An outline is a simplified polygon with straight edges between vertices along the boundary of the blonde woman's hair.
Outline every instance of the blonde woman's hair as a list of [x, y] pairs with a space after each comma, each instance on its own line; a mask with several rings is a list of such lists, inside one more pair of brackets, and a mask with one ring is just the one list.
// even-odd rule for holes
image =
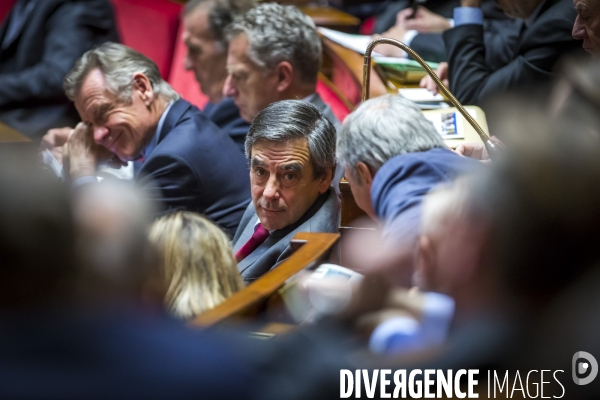
[[166, 284], [168, 289], [164, 300], [171, 313], [178, 317], [188, 319], [214, 307], [243, 287], [242, 282], [228, 237], [218, 227], [201, 215], [192, 212], [180, 211], [163, 217], [154, 222], [150, 229], [150, 239], [157, 248], [163, 252]]

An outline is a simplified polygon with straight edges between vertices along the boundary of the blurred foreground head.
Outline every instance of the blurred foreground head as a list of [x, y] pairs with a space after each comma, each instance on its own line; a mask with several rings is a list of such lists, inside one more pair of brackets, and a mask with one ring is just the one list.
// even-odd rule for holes
[[3, 152], [0, 156], [0, 231], [0, 264], [3, 273], [0, 279], [0, 310], [25, 307], [45, 303], [65, 294], [76, 272], [75, 236], [70, 204], [66, 190], [58, 183], [34, 168], [35, 160], [20, 154], [7, 154]]
[[446, 293], [456, 298], [459, 313], [462, 306], [482, 307], [507, 296], [513, 297], [519, 304], [540, 305], [551, 299], [600, 261], [600, 252], [596, 243], [600, 233], [600, 137], [589, 130], [587, 126], [579, 126], [565, 119], [552, 122], [541, 112], [528, 108], [520, 117], [505, 121], [503, 133], [511, 144], [500, 160], [494, 162], [484, 173], [433, 192], [425, 200], [419, 251], [420, 283], [427, 289]]
[[592, 133], [587, 126], [580, 126], [572, 121], [550, 121], [541, 114], [532, 112], [526, 120], [521, 121], [520, 129], [513, 131], [520, 139], [512, 140], [512, 148], [503, 160], [493, 165], [486, 179], [475, 182], [473, 209], [488, 214], [491, 227], [491, 260], [501, 275], [502, 282], [518, 295], [537, 296], [539, 300], [555, 294], [599, 261], [600, 253], [597, 243], [600, 232], [600, 136]]
[[86, 185], [78, 189], [74, 201], [75, 215], [79, 230], [78, 241], [82, 262], [80, 288], [86, 297], [99, 301], [110, 299], [117, 300], [141, 298], [155, 304], [161, 304], [165, 289], [162, 278], [163, 274], [159, 267], [158, 254], [150, 244], [146, 233], [154, 211], [145, 199], [127, 183], [115, 181], [105, 181], [96, 185]]
[[558, 116], [571, 119], [580, 126], [585, 125], [589, 131], [593, 131], [600, 136], [600, 62], [596, 57], [590, 58], [575, 58], [568, 58], [561, 62], [560, 69], [560, 78], [557, 82], [553, 90], [550, 100], [550, 108], [553, 113]]
[[227, 235], [211, 222], [199, 214], [181, 211], [163, 217], [156, 221], [150, 229], [150, 241], [163, 253], [165, 280], [168, 288], [165, 301], [171, 312], [180, 318], [190, 318], [214, 307], [242, 288], [243, 283], [234, 258], [231, 244]]

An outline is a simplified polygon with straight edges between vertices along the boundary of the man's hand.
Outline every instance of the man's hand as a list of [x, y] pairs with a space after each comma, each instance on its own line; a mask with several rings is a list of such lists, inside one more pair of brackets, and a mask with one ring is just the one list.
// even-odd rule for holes
[[487, 150], [482, 142], [473, 142], [475, 143], [468, 142], [470, 143], [465, 143], [458, 146], [454, 151], [458, 154], [465, 157], [475, 159], [481, 161], [489, 161], [489, 156]]
[[63, 162], [63, 147], [66, 143], [70, 133], [74, 130], [69, 127], [65, 127], [61, 128], [57, 128], [48, 130], [46, 134], [42, 138], [39, 150], [42, 151], [48, 149], [57, 160], [62, 164]]
[[421, 33], [441, 33], [451, 28], [450, 22], [443, 16], [433, 13], [423, 6], [419, 6], [415, 15], [414, 18], [410, 18], [413, 12], [412, 8], [407, 8], [401, 11], [397, 15], [397, 25], [403, 26], [407, 30], [415, 30]]
[[481, 7], [482, 1], [483, 0], [461, 0], [461, 6], [464, 7]]
[[109, 159], [114, 155], [103, 147], [96, 144], [93, 139], [93, 134], [90, 127], [83, 123], [79, 123], [74, 130], [72, 130], [68, 137], [64, 152], [68, 157], [69, 172], [72, 180], [86, 176], [95, 176], [98, 163]]
[[[459, 155], [481, 161], [485, 163], [490, 162], [490, 158], [484, 143], [480, 142], [476, 142], [474, 143], [465, 143], [458, 146], [454, 151]], [[504, 144], [500, 140], [493, 136], [489, 139], [500, 147], [504, 147]]]
[[[439, 77], [443, 84], [447, 87], [449, 86], [448, 75], [448, 62], [443, 62], [439, 64], [437, 71], [435, 71], [437, 76]], [[431, 77], [428, 75], [421, 80], [420, 85], [421, 88], [426, 88], [435, 95], [439, 93], [439, 89], [437, 85]]]

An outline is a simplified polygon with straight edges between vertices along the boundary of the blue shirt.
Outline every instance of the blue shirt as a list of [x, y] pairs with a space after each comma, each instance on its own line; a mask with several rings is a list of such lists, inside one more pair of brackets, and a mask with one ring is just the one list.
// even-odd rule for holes
[[483, 25], [483, 12], [481, 8], [477, 7], [458, 7], [454, 9], [454, 20], [455, 26], [459, 26], [469, 24], [474, 24]]

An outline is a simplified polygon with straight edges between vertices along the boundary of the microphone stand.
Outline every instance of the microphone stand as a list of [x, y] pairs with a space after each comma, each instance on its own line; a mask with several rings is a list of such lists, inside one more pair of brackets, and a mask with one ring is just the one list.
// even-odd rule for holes
[[448, 89], [443, 84], [437, 75], [425, 61], [412, 49], [403, 43], [397, 40], [389, 38], [377, 38], [370, 43], [365, 51], [363, 71], [363, 83], [362, 102], [369, 100], [370, 94], [371, 55], [374, 48], [381, 44], [389, 44], [401, 48], [423, 67], [427, 73], [434, 81], [437, 85], [439, 89], [444, 95], [456, 108], [476, 131], [487, 149], [488, 154], [492, 160], [499, 155], [499, 147], [491, 140], [489, 136]]

